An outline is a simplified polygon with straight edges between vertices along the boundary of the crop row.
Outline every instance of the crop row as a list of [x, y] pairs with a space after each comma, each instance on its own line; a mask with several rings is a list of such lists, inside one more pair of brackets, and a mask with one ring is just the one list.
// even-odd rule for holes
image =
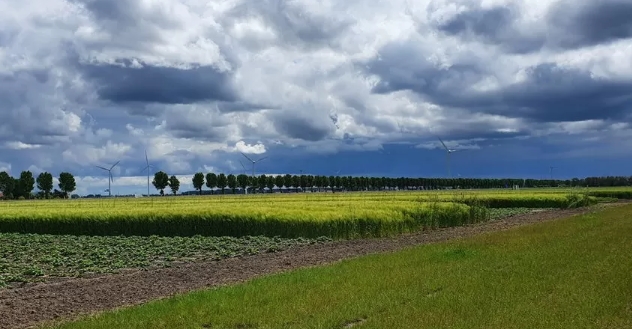
[[604, 198], [625, 199], [627, 200], [632, 199], [632, 190], [628, 189], [605, 189], [603, 190], [599, 190], [587, 192], [588, 195], [596, 197]]
[[314, 206], [307, 204], [300, 208], [276, 208], [272, 206], [245, 206], [238, 208], [215, 207], [204, 209], [200, 207], [161, 209], [135, 209], [116, 208], [106, 212], [69, 211], [69, 212], [40, 211], [36, 214], [25, 212], [12, 212], [0, 214], [0, 231], [8, 232], [55, 234], [105, 235], [134, 235], [191, 236], [195, 235], [218, 236], [236, 236], [257, 235], [291, 237], [315, 237], [348, 238], [372, 236], [380, 236], [415, 231], [420, 229], [455, 226], [487, 220], [489, 216], [485, 208], [468, 206], [456, 203], [397, 203], [386, 205], [375, 202], [367, 202], [360, 204], [351, 204], [347, 207], [341, 207], [333, 204]]
[[376, 193], [281, 195], [253, 196], [161, 198], [139, 199], [64, 200], [27, 202], [7, 202], [0, 204], [0, 232], [56, 234], [98, 235], [225, 236], [240, 236], [255, 235], [310, 238], [324, 236], [334, 238], [376, 237], [431, 228], [456, 226], [490, 220], [489, 208], [560, 208], [584, 206], [597, 202], [597, 198], [583, 194], [524, 192], [520, 193]]
[[589, 202], [596, 201], [594, 197], [606, 197], [623, 198], [627, 195], [632, 196], [632, 191], [593, 191], [586, 193], [575, 193], [564, 191], [532, 191], [497, 191], [421, 192], [395, 192], [339, 193], [269, 194], [217, 196], [211, 197], [207, 196], [199, 197], [195, 196], [176, 198], [113, 198], [74, 200], [53, 200], [17, 203], [13, 202], [0, 203], [0, 211], [15, 209], [30, 211], [39, 208], [45, 209], [62, 208], [66, 211], [84, 209], [105, 208], [109, 209], [122, 207], [142, 208], [149, 209], [179, 207], [205, 207], [244, 206], [260, 204], [282, 207], [303, 207], [307, 204], [321, 206], [325, 204], [336, 204], [343, 205], [368, 202], [384, 202], [388, 203], [401, 202], [454, 202], [470, 204], [478, 204], [493, 208], [508, 208], [521, 207], [544, 208], [552, 207], [567, 208], [579, 197], [593, 196]]

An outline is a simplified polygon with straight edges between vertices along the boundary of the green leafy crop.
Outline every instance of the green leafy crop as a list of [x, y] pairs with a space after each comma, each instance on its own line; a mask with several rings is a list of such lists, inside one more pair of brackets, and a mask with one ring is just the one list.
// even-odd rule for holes
[[298, 245], [312, 244], [330, 240], [326, 238], [314, 239], [289, 239], [266, 237], [245, 237], [241, 238], [223, 237], [205, 237], [199, 236], [189, 237], [127, 236], [85, 236], [0, 233], [0, 286], [5, 286], [11, 282], [28, 282], [39, 281], [49, 277], [76, 277], [91, 273], [114, 273], [124, 268], [170, 267], [174, 262], [185, 261], [215, 260], [243, 255], [282, 250]]

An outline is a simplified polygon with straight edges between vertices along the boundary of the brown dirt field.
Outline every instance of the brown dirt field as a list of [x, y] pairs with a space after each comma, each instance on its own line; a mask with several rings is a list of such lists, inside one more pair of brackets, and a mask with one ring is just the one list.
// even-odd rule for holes
[[487, 232], [502, 230], [533, 223], [557, 219], [593, 211], [595, 207], [566, 210], [549, 210], [514, 216], [482, 224], [420, 232], [390, 238], [338, 241], [318, 245], [295, 247], [283, 251], [221, 260], [212, 262], [184, 264], [176, 267], [147, 270], [138, 270], [89, 278], [78, 278], [53, 281], [15, 288], [0, 290], [0, 328], [25, 328], [34, 326], [44, 321], [73, 319], [79, 316], [120, 307], [139, 304], [152, 300], [167, 297], [197, 289], [242, 282], [260, 276], [298, 268], [327, 264], [341, 260], [374, 253], [393, 251], [411, 246], [430, 243], [471, 236]]

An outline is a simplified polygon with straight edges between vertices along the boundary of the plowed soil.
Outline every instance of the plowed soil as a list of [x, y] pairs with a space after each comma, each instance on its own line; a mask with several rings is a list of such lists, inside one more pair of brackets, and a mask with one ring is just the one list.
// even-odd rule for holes
[[476, 225], [427, 231], [390, 238], [338, 241], [317, 245], [297, 247], [279, 252], [234, 258], [211, 262], [183, 264], [175, 267], [149, 270], [134, 270], [123, 273], [87, 278], [79, 278], [39, 283], [34, 285], [0, 290], [0, 328], [25, 328], [34, 326], [43, 321], [72, 319], [82, 315], [124, 306], [140, 304], [152, 300], [186, 292], [191, 290], [241, 282], [260, 276], [298, 268], [320, 265], [369, 254], [392, 251], [411, 246], [471, 236], [482, 233], [507, 229], [532, 223], [557, 219], [587, 212], [594, 211], [594, 208], [583, 209], [539, 211]]

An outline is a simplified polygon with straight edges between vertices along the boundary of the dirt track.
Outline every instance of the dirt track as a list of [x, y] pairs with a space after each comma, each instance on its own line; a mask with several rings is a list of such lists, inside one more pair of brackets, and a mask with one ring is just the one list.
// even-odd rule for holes
[[128, 305], [139, 304], [151, 300], [206, 287], [242, 282], [258, 276], [303, 267], [319, 265], [368, 254], [395, 250], [410, 246], [470, 236], [486, 232], [501, 230], [536, 222], [551, 220], [592, 211], [591, 209], [541, 211], [523, 215], [519, 215], [483, 224], [430, 231], [390, 238], [346, 241], [338, 241], [319, 245], [296, 247], [280, 252], [255, 255], [212, 262], [187, 264], [177, 267], [137, 271], [91, 278], [71, 279], [58, 282], [43, 283], [28, 287], [0, 290], [0, 328], [24, 328], [35, 325], [39, 322], [61, 318], [70, 319], [80, 315]]

